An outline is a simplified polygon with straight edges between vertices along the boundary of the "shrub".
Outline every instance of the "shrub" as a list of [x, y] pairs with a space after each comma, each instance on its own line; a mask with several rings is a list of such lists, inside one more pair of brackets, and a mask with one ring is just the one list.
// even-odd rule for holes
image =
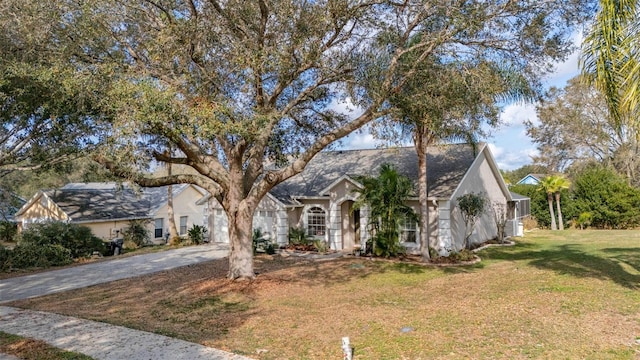
[[294, 246], [299, 245], [306, 246], [311, 244], [312, 240], [306, 233], [305, 229], [298, 227], [291, 227], [288, 234], [289, 244]]
[[87, 227], [74, 224], [70, 224], [59, 222], [50, 222], [39, 224], [30, 224], [29, 227], [22, 232], [22, 237], [21, 244], [46, 245], [59, 245], [69, 250], [73, 258], [86, 257], [91, 255], [95, 251], [103, 252], [105, 248], [103, 241], [92, 234], [91, 230]]
[[387, 231], [380, 231], [374, 235], [373, 240], [374, 238], [375, 245], [373, 249], [373, 255], [380, 257], [394, 257], [406, 254], [406, 249], [400, 244], [397, 230], [391, 230]]
[[146, 226], [146, 220], [132, 220], [127, 228], [123, 232], [123, 237], [124, 241], [133, 243], [138, 247], [140, 247], [149, 242], [150, 242], [150, 237], [149, 232]]
[[11, 253], [11, 251], [5, 247], [1, 245], [0, 246], [0, 271], [7, 270], [9, 267], [9, 261]]
[[8, 261], [7, 268], [18, 268], [20, 269], [36, 267], [45, 268], [52, 266], [60, 266], [69, 264], [73, 262], [71, 251], [58, 244], [46, 244], [24, 243], [19, 243], [11, 252]]
[[2, 220], [1, 222], [0, 220], [0, 241], [4, 241], [9, 242], [15, 241], [15, 239], [17, 235], [17, 225], [18, 224], [7, 221]]
[[188, 231], [188, 236], [192, 243], [198, 245], [203, 243], [206, 235], [207, 229], [203, 226], [197, 225], [193, 225]]
[[273, 244], [269, 239], [265, 238], [263, 234], [261, 229], [253, 229], [253, 254], [255, 255], [259, 252], [264, 252], [268, 254], [275, 254], [275, 248]]

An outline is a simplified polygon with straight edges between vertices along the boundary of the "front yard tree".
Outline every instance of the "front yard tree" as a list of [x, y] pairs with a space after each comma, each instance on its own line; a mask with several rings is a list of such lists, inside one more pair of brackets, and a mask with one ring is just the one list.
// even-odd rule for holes
[[[81, 70], [87, 69], [109, 79], [102, 85], [110, 93], [101, 99], [112, 126], [104, 138], [108, 149], [98, 158], [120, 175], [127, 175], [143, 186], [159, 186], [174, 183], [194, 183], [206, 189], [220, 202], [229, 220], [230, 254], [229, 278], [253, 278], [252, 239], [252, 218], [259, 201], [277, 184], [301, 172], [314, 155], [367, 123], [390, 115], [388, 99], [402, 90], [404, 84], [427, 59], [499, 58], [526, 72], [544, 64], [548, 53], [565, 53], [571, 27], [585, 15], [585, 1], [547, 2], [492, 0], [480, 2], [327, 0], [309, 2], [274, 0], [241, 1], [99, 0], [52, 2], [6, 0], [14, 5], [8, 16], [28, 17], [36, 11], [49, 17], [51, 45], [38, 54], [65, 59]], [[152, 161], [186, 165], [196, 171], [151, 179], [139, 172]], [[351, 117], [336, 112], [336, 105], [347, 100], [361, 110]], [[414, 66], [400, 67], [401, 59], [411, 53]], [[164, 155], [167, 145], [175, 149], [175, 156]]]
[[463, 242], [463, 247], [470, 250], [471, 244], [469, 240], [473, 232], [477, 222], [486, 210], [488, 199], [483, 194], [469, 193], [456, 198], [457, 205], [461, 212], [465, 225], [465, 230]]

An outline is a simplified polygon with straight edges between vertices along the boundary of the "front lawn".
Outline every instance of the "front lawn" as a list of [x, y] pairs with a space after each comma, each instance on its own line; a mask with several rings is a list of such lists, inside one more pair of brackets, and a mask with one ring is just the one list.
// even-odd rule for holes
[[253, 282], [231, 282], [225, 279], [226, 261], [213, 262], [21, 302], [14, 305], [108, 322], [176, 337], [261, 359], [333, 359], [342, 357], [341, 338], [348, 335], [355, 350], [355, 359], [518, 359], [535, 358], [558, 359], [635, 359], [640, 354], [640, 231], [536, 231], [517, 241], [514, 247], [493, 247], [478, 253], [484, 261], [471, 267], [440, 268], [355, 258], [318, 262], [261, 255], [256, 259], [257, 279]]

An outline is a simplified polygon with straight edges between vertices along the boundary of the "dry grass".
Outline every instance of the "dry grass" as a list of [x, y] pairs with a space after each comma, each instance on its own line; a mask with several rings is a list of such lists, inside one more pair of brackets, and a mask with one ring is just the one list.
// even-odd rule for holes
[[0, 353], [9, 354], [13, 355], [21, 359], [28, 360], [57, 360], [61, 359], [70, 360], [91, 360], [92, 358], [81, 354], [60, 350], [50, 346], [42, 341], [11, 335], [0, 331]]
[[213, 262], [21, 302], [14, 305], [104, 321], [181, 338], [261, 359], [320, 359], [341, 358], [341, 337], [350, 336], [356, 359], [529, 359], [632, 359], [640, 356], [640, 348], [636, 342], [640, 334], [640, 232], [567, 231], [561, 234], [537, 230], [511, 248], [491, 248], [480, 253], [484, 261], [468, 268], [436, 268], [417, 265], [354, 258], [323, 262], [309, 262], [288, 258], [259, 256], [255, 266], [260, 273], [254, 282], [232, 282], [225, 279], [226, 261]]

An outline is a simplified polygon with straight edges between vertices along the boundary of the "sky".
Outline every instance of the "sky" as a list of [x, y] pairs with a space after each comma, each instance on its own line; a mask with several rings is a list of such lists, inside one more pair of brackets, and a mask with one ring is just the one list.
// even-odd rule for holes
[[[500, 115], [500, 119], [502, 124], [499, 128], [491, 130], [490, 137], [480, 140], [487, 142], [501, 170], [512, 170], [532, 163], [532, 156], [537, 154], [536, 146], [527, 135], [524, 124], [525, 120], [531, 120], [534, 124], [538, 122], [534, 104], [512, 104], [504, 107]], [[576, 50], [564, 62], [556, 64], [555, 71], [544, 78], [543, 83], [546, 88], [555, 87], [561, 88], [565, 86], [568, 80], [578, 75], [579, 71], [578, 61], [580, 52]], [[348, 149], [365, 149], [374, 148], [381, 143], [367, 132], [355, 133], [344, 139], [341, 148]], [[574, 43], [581, 43], [581, 35], [577, 33], [574, 37]], [[336, 105], [344, 111], [352, 111], [346, 105]]]

